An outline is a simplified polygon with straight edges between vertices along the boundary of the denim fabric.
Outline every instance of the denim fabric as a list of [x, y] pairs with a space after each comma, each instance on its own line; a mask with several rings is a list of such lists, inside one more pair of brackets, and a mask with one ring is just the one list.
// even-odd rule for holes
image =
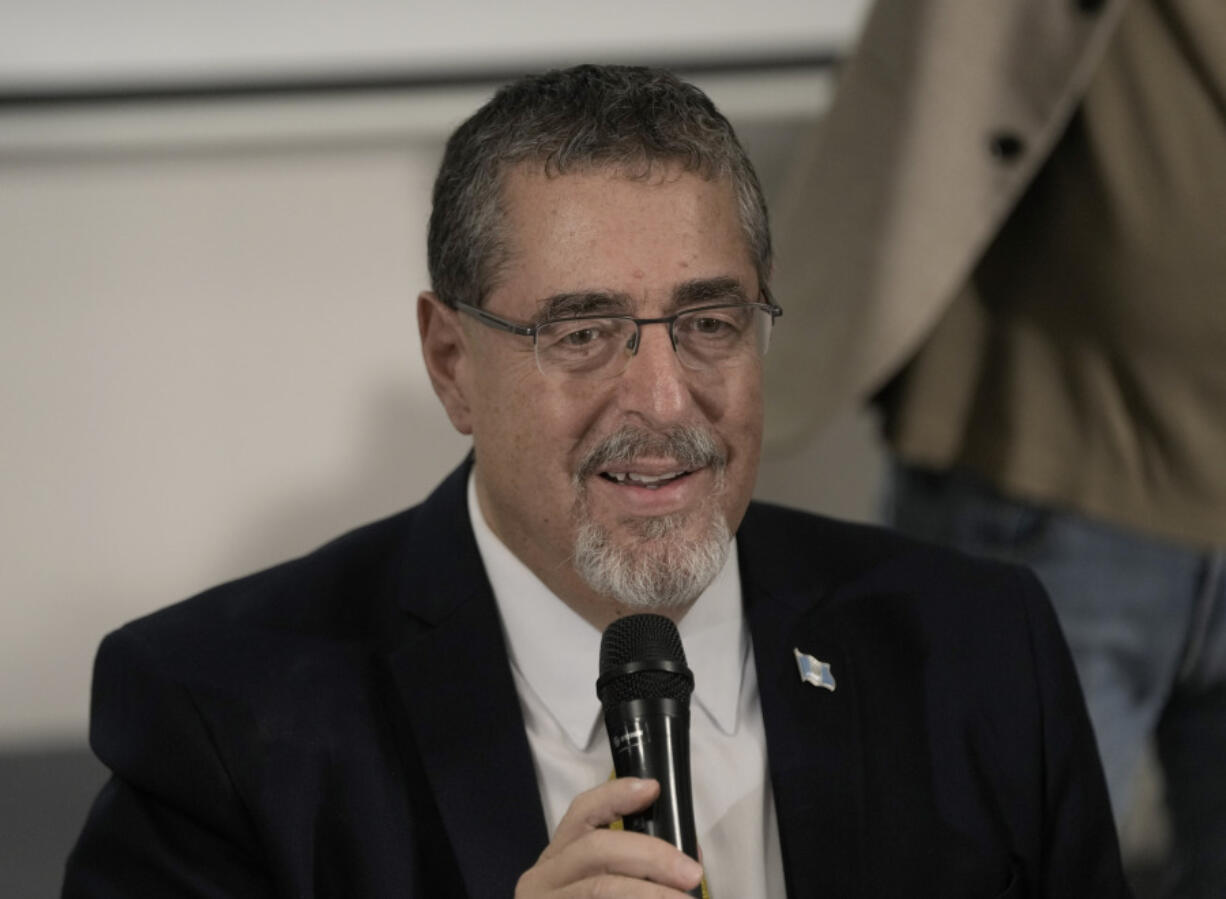
[[937, 473], [896, 465], [886, 502], [886, 518], [900, 530], [924, 539], [1031, 566], [1048, 590], [1076, 662], [1118, 821], [1131, 804], [1135, 775], [1147, 740], [1156, 738], [1175, 840], [1171, 895], [1181, 897], [1226, 897], [1226, 561], [1222, 548], [1205, 550], [1158, 540], [1071, 513], [1007, 498], [968, 472]]

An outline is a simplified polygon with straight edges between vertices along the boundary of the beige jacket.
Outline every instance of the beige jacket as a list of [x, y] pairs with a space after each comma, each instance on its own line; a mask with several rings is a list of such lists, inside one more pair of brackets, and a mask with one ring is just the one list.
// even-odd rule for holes
[[779, 450], [800, 444], [832, 414], [874, 392], [912, 355], [965, 283], [978, 258], [1058, 138], [1089, 81], [1128, 0], [877, 0], [830, 112], [815, 127], [775, 205], [776, 267], [773, 291], [785, 310], [768, 358], [767, 444]]

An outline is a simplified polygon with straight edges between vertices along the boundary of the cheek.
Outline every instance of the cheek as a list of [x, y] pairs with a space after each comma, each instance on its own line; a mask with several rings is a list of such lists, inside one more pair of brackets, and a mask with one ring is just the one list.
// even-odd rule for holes
[[710, 380], [695, 383], [692, 393], [698, 406], [709, 423], [727, 430], [729, 437], [761, 430], [763, 417], [762, 376], [760, 367], [740, 371], [728, 372]]
[[532, 371], [524, 372], [504, 369], [501, 375], [483, 378], [474, 404], [476, 411], [475, 441], [496, 466], [519, 469], [517, 480], [547, 481], [557, 487], [557, 482], [569, 479], [578, 462], [579, 449], [591, 432], [601, 407], [598, 399], [588, 385], [550, 381], [540, 376], [533, 365]]
[[723, 422], [731, 451], [737, 455], [736, 463], [739, 476], [747, 478], [751, 484], [756, 477], [757, 467], [760, 454], [764, 420], [761, 373], [759, 372], [728, 386], [726, 413]]
[[600, 432], [602, 415], [610, 408], [609, 397], [614, 389], [615, 381], [601, 382], [579, 381], [553, 381], [541, 379], [535, 388], [533, 407], [534, 422], [531, 430], [534, 441], [544, 445], [544, 452], [552, 459], [564, 465], [568, 476], [576, 470], [581, 455]]

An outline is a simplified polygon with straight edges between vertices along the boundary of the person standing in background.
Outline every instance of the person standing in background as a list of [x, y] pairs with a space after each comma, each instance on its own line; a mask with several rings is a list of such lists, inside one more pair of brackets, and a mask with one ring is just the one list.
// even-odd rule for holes
[[844, 402], [875, 395], [894, 462], [887, 515], [902, 531], [1033, 566], [1051, 594], [1075, 657], [1098, 740], [1118, 821], [1131, 805], [1133, 780], [1147, 739], [1156, 738], [1175, 840], [1169, 889], [1177, 897], [1221, 896], [1226, 884], [1226, 383], [1226, 7], [1218, 0], [1018, 0], [985, 5], [946, 0], [879, 0], [834, 102], [779, 209], [779, 293], [797, 297], [797, 313], [771, 361], [778, 383], [802, 385], [769, 410], [768, 443], [794, 440]]

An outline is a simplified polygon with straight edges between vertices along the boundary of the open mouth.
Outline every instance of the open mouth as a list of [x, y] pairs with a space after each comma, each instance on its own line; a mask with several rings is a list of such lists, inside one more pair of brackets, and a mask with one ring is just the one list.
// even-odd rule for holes
[[692, 474], [687, 469], [659, 474], [652, 474], [629, 471], [604, 471], [599, 473], [601, 477], [615, 484], [640, 487], [654, 490]]

